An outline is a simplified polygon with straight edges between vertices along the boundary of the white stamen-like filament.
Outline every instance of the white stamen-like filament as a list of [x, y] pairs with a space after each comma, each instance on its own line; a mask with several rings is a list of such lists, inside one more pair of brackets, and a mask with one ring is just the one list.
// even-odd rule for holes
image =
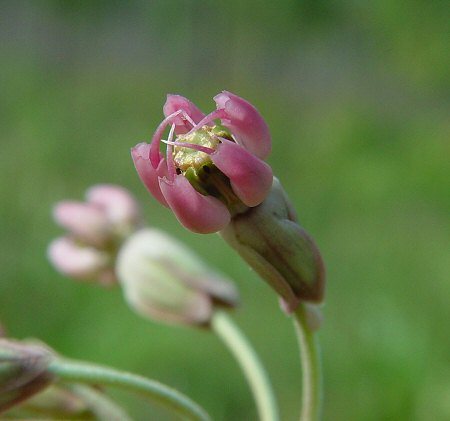
[[168, 168], [168, 173], [171, 177], [176, 171], [175, 166], [173, 159], [173, 150], [172, 141], [174, 133], [175, 128], [175, 124], [172, 124], [172, 125], [169, 132], [168, 139], [167, 141], [161, 140], [162, 141], [167, 144], [166, 157], [167, 164]]
[[204, 146], [203, 146], [196, 144], [184, 142], [173, 141], [162, 139], [161, 138], [161, 142], [171, 146], [175, 146], [187, 148], [206, 153], [207, 155], [211, 154], [215, 152], [215, 149]]

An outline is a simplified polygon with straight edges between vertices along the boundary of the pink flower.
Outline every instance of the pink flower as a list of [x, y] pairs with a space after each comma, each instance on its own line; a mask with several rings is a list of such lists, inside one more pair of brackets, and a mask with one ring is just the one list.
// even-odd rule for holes
[[139, 206], [131, 194], [125, 189], [119, 186], [105, 184], [92, 186], [86, 193], [86, 201], [63, 201], [56, 204], [53, 210], [55, 222], [67, 230], [66, 235], [55, 239], [48, 248], [48, 258], [58, 271], [72, 278], [82, 280], [96, 280], [103, 284], [110, 284], [115, 282], [114, 268], [113, 268], [115, 256], [120, 245], [125, 239], [141, 225], [141, 220]]
[[[225, 91], [214, 97], [218, 109], [205, 116], [190, 100], [178, 95], [169, 95], [163, 109], [166, 117], [158, 127], [150, 144], [141, 143], [132, 148], [132, 157], [137, 171], [143, 183], [155, 198], [173, 211], [178, 219], [186, 228], [199, 233], [209, 233], [218, 231], [227, 226], [233, 216], [261, 203], [270, 191], [272, 183], [272, 170], [263, 160], [271, 151], [271, 140], [268, 127], [256, 108], [243, 99], [229, 92]], [[167, 144], [166, 155], [160, 152], [160, 142]], [[161, 139], [168, 125], [170, 128], [167, 140]], [[221, 124], [217, 124], [215, 120], [220, 120]]]
[[114, 282], [114, 277], [111, 273], [111, 258], [107, 252], [90, 246], [77, 244], [77, 242], [68, 237], [59, 237], [51, 242], [48, 248], [48, 258], [61, 273], [69, 277], [80, 280], [98, 280], [102, 283], [107, 284]]

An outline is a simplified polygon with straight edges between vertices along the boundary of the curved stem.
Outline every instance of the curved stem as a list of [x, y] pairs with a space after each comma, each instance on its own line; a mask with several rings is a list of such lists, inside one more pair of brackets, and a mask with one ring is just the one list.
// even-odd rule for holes
[[211, 326], [215, 332], [223, 341], [237, 360], [243, 371], [246, 377], [255, 399], [260, 421], [279, 421], [278, 409], [274, 393], [265, 370], [256, 353], [247, 339], [226, 313], [217, 310], [212, 317]]
[[303, 374], [302, 393], [302, 408], [300, 421], [317, 421], [321, 419], [321, 403], [322, 399], [321, 386], [321, 371], [319, 347], [317, 337], [308, 325], [307, 314], [307, 309], [302, 303], [293, 315], [298, 340], [300, 348], [300, 356]]
[[135, 374], [124, 372], [118, 370], [89, 363], [75, 361], [63, 359], [56, 359], [50, 363], [48, 370], [62, 380], [78, 382], [90, 384], [97, 384], [114, 386], [143, 395], [169, 408], [182, 419], [193, 421], [211, 421], [211, 419], [205, 411], [193, 401], [177, 391], [157, 382]]
[[131, 419], [122, 408], [104, 394], [90, 387], [79, 384], [70, 385], [70, 389], [79, 397], [80, 397], [94, 415], [101, 421], [131, 421]]

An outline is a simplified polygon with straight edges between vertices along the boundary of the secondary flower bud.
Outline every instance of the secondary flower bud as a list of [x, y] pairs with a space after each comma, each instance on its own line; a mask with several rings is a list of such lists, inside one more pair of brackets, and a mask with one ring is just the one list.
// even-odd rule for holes
[[278, 180], [274, 178], [272, 190], [262, 204], [234, 217], [228, 226], [223, 229], [220, 234], [262, 278], [266, 280], [284, 300], [284, 308], [289, 312], [295, 310], [301, 300], [319, 304], [323, 299], [325, 280], [325, 273], [322, 259], [319, 251], [313, 240], [299, 224], [294, 210], [286, 194]]
[[[272, 172], [270, 166], [261, 160], [269, 154], [271, 147], [271, 140], [268, 127], [256, 108], [243, 99], [231, 93], [224, 91], [215, 97], [217, 109], [206, 116], [192, 103], [184, 97], [176, 95], [169, 95], [163, 109], [166, 117], [156, 130], [150, 145], [142, 143], [132, 149], [132, 157], [139, 176], [152, 195], [164, 205], [169, 207], [184, 226], [194, 232], [205, 233], [215, 232], [225, 227], [233, 216], [260, 204], [269, 192], [272, 182]], [[167, 143], [166, 157], [160, 151], [160, 142]], [[167, 140], [161, 139], [167, 126], [171, 126]], [[221, 125], [215, 122], [220, 119]]]
[[116, 270], [118, 278], [122, 286], [125, 297], [130, 306], [143, 316], [171, 323], [178, 323], [192, 325], [207, 325], [210, 319], [215, 306], [235, 306], [237, 301], [237, 293], [233, 285], [227, 279], [211, 270], [195, 255], [176, 240], [163, 232], [155, 229], [142, 229], [131, 236], [121, 249], [117, 259]]
[[48, 248], [48, 257], [55, 267], [63, 274], [74, 279], [85, 280], [99, 280], [108, 285], [111, 275], [111, 270], [112, 258], [108, 252], [100, 250], [90, 246], [85, 245], [81, 245], [72, 239], [67, 237], [61, 237], [52, 241]]
[[55, 220], [58, 224], [67, 229], [67, 235], [53, 241], [48, 248], [48, 257], [55, 267], [62, 273], [73, 278], [83, 280], [96, 280], [103, 284], [110, 284], [116, 282], [113, 267], [114, 261], [118, 248], [125, 238], [138, 228], [141, 224], [139, 206], [131, 194], [126, 190], [119, 186], [105, 184], [91, 187], [86, 194], [86, 202], [66, 201], [61, 202], [56, 205], [53, 212]]
[[1, 413], [45, 389], [53, 380], [53, 375], [46, 370], [52, 360], [53, 356], [48, 350], [41, 346], [25, 344], [10, 340], [4, 339], [0, 339], [0, 413]]

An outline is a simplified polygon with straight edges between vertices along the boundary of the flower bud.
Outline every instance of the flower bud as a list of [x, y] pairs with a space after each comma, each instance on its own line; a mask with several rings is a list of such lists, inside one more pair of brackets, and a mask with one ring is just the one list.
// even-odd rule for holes
[[97, 246], [101, 246], [107, 242], [110, 235], [109, 224], [103, 212], [95, 206], [86, 203], [73, 201], [64, 201], [56, 204], [53, 210], [53, 215], [56, 223], [67, 230], [73, 237], [80, 241]]
[[53, 375], [47, 371], [47, 369], [53, 357], [51, 353], [43, 347], [35, 345], [24, 344], [10, 340], [0, 339], [0, 413], [1, 413], [27, 399], [45, 389], [53, 380]]
[[236, 305], [237, 299], [237, 293], [233, 285], [228, 280], [209, 269], [199, 258], [177, 241], [161, 231], [154, 229], [142, 229], [131, 236], [124, 244], [119, 253], [116, 265], [116, 272], [123, 289], [125, 297], [130, 306], [143, 316], [170, 323], [178, 323], [190, 325], [208, 325], [215, 305], [219, 305], [231, 307]]
[[70, 238], [66, 237], [61, 237], [52, 241], [48, 248], [48, 257], [51, 262], [59, 272], [69, 277], [79, 280], [98, 280], [105, 284], [114, 283], [114, 277], [111, 273], [111, 258], [107, 252], [89, 246], [85, 246], [78, 244]]
[[104, 214], [110, 226], [110, 230], [118, 237], [125, 237], [139, 226], [141, 222], [140, 208], [133, 196], [127, 190], [120, 186], [105, 184], [100, 185], [96, 185], [88, 189], [86, 196], [87, 202], [99, 208]]
[[48, 248], [48, 257], [57, 270], [70, 277], [81, 280], [94, 280], [106, 285], [116, 282], [113, 266], [117, 251], [124, 239], [141, 225], [140, 209], [136, 201], [130, 193], [120, 186], [104, 184], [91, 187], [86, 194], [87, 202], [65, 201], [61, 202], [56, 205], [53, 212], [55, 220], [58, 224], [67, 229], [67, 235], [53, 241]]
[[320, 303], [323, 299], [325, 283], [325, 274], [323, 262], [319, 251], [313, 240], [299, 224], [294, 210], [284, 190], [278, 180], [274, 178], [271, 192], [260, 205], [234, 217], [228, 226], [223, 229], [220, 234], [262, 278], [266, 280], [284, 300], [284, 309], [289, 312], [294, 311], [301, 301]]

